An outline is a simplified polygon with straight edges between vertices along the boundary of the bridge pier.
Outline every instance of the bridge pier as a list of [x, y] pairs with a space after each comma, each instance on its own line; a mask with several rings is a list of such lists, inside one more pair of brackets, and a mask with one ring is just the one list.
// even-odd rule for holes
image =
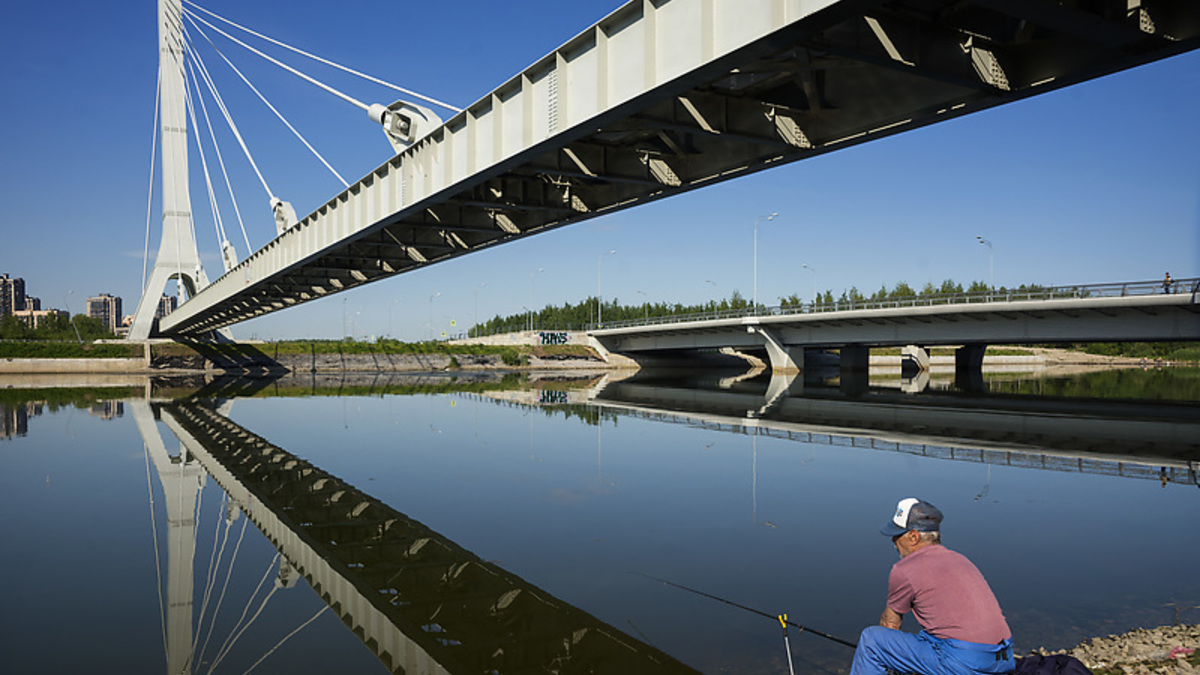
[[955, 386], [961, 390], [971, 392], [981, 392], [985, 390], [982, 374], [982, 365], [987, 345], [979, 343], [964, 344], [955, 351]]
[[803, 372], [804, 364], [804, 348], [799, 346], [786, 345], [779, 339], [778, 335], [760, 326], [752, 325], [747, 327], [748, 332], [760, 335], [763, 339], [773, 373], [782, 373], [793, 374]]
[[862, 345], [845, 345], [839, 350], [840, 388], [845, 395], [852, 397], [857, 397], [866, 393], [869, 388], [869, 370], [870, 348]]
[[869, 369], [869, 365], [870, 351], [868, 347], [860, 345], [846, 345], [841, 347], [839, 352], [840, 358], [840, 369], [843, 375], [849, 372], [855, 372], [866, 373]]
[[918, 373], [930, 371], [931, 358], [928, 350], [918, 345], [908, 345], [901, 348], [901, 373], [907, 375]]

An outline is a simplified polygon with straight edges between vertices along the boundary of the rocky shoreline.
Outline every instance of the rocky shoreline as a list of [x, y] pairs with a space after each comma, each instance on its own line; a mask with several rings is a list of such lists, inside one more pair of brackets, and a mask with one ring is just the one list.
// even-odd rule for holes
[[[1065, 652], [1084, 663], [1094, 673], [1122, 673], [1126, 675], [1192, 675], [1200, 672], [1200, 624], [1187, 624], [1135, 629], [1124, 634], [1093, 638]], [[1051, 653], [1043, 649], [1036, 652], [1044, 655]]]

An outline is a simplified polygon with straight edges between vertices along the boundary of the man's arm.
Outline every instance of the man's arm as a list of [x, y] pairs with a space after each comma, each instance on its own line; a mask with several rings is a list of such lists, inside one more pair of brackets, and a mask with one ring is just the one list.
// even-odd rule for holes
[[885, 606], [880, 619], [880, 625], [884, 627], [898, 630], [901, 628], [903, 615], [899, 614]]

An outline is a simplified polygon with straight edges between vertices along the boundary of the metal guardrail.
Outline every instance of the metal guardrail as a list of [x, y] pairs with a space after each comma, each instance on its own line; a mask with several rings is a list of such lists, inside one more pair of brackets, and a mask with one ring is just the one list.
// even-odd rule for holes
[[863, 299], [776, 306], [719, 311], [669, 315], [588, 325], [588, 330], [620, 328], [748, 317], [781, 316], [892, 308], [1046, 300], [1141, 296], [1184, 293], [1200, 296], [1200, 277], [1173, 279], [1169, 285], [1163, 280], [1012, 289], [1001, 289], [970, 293], [932, 294], [873, 300]]

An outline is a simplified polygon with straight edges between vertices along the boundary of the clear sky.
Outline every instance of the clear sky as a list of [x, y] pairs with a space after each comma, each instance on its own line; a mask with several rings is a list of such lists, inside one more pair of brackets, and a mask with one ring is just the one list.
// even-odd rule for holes
[[[647, 300], [692, 303], [752, 291], [753, 226], [756, 216], [778, 211], [775, 221], [759, 223], [759, 300], [769, 305], [794, 292], [809, 300], [814, 285], [838, 293], [854, 285], [868, 294], [884, 284], [988, 280], [989, 252], [975, 236], [993, 241], [996, 285], [1097, 283], [1200, 275], [1200, 53], [1194, 52], [1092, 82], [520, 240], [235, 326], [237, 338], [273, 338], [392, 334], [410, 341], [468, 327], [474, 320], [582, 299], [597, 292], [598, 268], [604, 296], [632, 304]], [[22, 277], [44, 306], [82, 311], [85, 297], [105, 292], [123, 297], [126, 314], [135, 311], [142, 281], [157, 61], [156, 4], [150, 1], [107, 3], [66, 0], [54, 3], [17, 3], [7, 8], [0, 29], [0, 272]], [[205, 1], [202, 6], [283, 41], [460, 107], [471, 103], [622, 4], [614, 0], [427, 3], [305, 0]], [[351, 183], [386, 160], [392, 149], [365, 113], [230, 45], [224, 50]], [[339, 192], [342, 187], [206, 49], [204, 55], [274, 193], [293, 203], [300, 218]], [[254, 248], [275, 236], [266, 194], [231, 139], [221, 145]], [[221, 264], [198, 161], [194, 155], [192, 201], [202, 258], [211, 279], [220, 275]], [[395, 92], [305, 63], [304, 69], [366, 102], [391, 102]], [[231, 208], [222, 217], [241, 258], [247, 250]], [[157, 231], [151, 231], [150, 253], [157, 251]]]

